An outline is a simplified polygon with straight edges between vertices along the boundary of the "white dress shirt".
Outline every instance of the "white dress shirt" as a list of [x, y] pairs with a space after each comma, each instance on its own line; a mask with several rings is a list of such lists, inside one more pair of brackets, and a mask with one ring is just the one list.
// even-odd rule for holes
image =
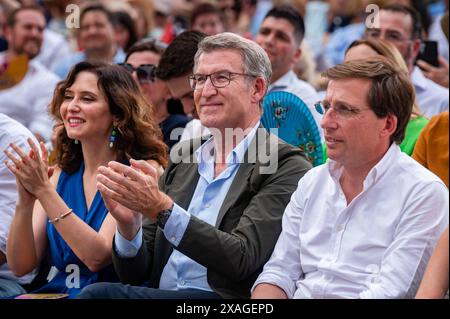
[[[0, 113], [5, 114], [21, 123], [34, 133], [39, 133], [46, 141], [50, 140], [53, 124], [53, 122], [48, 112], [48, 107], [51, 101], [56, 85], [59, 81], [58, 77], [47, 69], [41, 63], [31, 60], [28, 65], [28, 72], [20, 83], [8, 89], [0, 91]], [[0, 55], [0, 64], [5, 57]]]
[[298, 78], [296, 74], [291, 70], [276, 81], [270, 85], [268, 89], [268, 93], [280, 91], [288, 92], [294, 94], [300, 98], [308, 107], [318, 127], [321, 139], [323, 142], [323, 131], [320, 126], [320, 122], [323, 116], [317, 112], [314, 105], [320, 99], [316, 91], [313, 86], [306, 82]]
[[364, 181], [362, 192], [348, 205], [339, 182], [343, 167], [332, 160], [311, 170], [302, 178], [285, 211], [282, 223], [282, 231], [272, 255], [252, 288], [261, 283], [270, 283], [282, 288], [289, 298], [408, 298], [414, 296], [436, 241], [448, 224], [449, 202], [448, 190], [439, 178], [402, 152], [394, 143], [379, 163], [371, 169]]
[[[30, 150], [26, 139], [31, 136], [37, 144], [37, 141], [33, 138], [33, 134], [22, 125], [16, 121], [1, 113], [0, 114], [0, 198], [0, 251], [6, 255], [6, 243], [9, 232], [10, 225], [15, 212], [15, 208], [18, 195], [17, 193], [15, 176], [11, 173], [4, 163], [5, 160], [9, 160], [2, 150], [7, 149], [10, 143], [14, 143], [24, 150]], [[34, 273], [26, 275], [20, 278], [15, 277], [9, 269], [6, 263], [0, 266], [0, 278], [15, 279], [22, 284], [31, 282], [34, 277]]]
[[445, 111], [449, 111], [449, 90], [437, 84], [431, 80], [425, 77], [421, 70], [416, 66], [415, 66], [411, 75], [411, 79], [414, 85], [416, 92], [416, 98], [420, 108], [426, 117], [430, 118], [433, 116]]

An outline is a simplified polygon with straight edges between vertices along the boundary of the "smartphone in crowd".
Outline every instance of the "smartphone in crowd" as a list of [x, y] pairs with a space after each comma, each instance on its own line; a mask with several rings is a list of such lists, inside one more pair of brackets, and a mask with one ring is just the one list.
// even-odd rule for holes
[[439, 65], [438, 56], [438, 45], [437, 41], [426, 40], [422, 41], [421, 47], [417, 59], [418, 60], [422, 60], [436, 67], [440, 66]]

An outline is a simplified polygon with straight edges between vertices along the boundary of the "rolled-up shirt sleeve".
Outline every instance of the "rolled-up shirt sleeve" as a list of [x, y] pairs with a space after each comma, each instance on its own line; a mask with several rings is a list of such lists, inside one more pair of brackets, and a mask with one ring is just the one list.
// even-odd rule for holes
[[442, 192], [436, 192], [436, 186], [429, 184], [410, 196], [415, 199], [405, 210], [394, 234], [392, 243], [385, 252], [378, 275], [367, 285], [368, 289], [360, 293], [360, 298], [371, 299], [413, 298], [417, 290], [436, 241], [448, 225], [449, 204], [447, 191], [442, 183]]
[[262, 272], [252, 287], [252, 292], [258, 284], [265, 283], [276, 285], [284, 291], [288, 298], [293, 298], [296, 290], [296, 282], [302, 277], [303, 273], [300, 260], [300, 245], [299, 232], [303, 210], [303, 205], [300, 196], [301, 192], [300, 185], [297, 191], [292, 195], [291, 200], [285, 210], [282, 221], [282, 230], [270, 259], [265, 265]]

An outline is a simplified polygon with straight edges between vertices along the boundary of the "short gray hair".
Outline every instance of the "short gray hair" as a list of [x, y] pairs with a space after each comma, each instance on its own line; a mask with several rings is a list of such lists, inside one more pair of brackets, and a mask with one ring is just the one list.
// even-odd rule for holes
[[225, 49], [238, 50], [243, 59], [244, 69], [244, 73], [257, 77], [263, 77], [266, 82], [266, 90], [270, 84], [270, 80], [272, 73], [271, 63], [267, 54], [259, 45], [252, 41], [230, 32], [224, 32], [216, 35], [205, 37], [199, 44], [194, 60], [194, 74], [198, 64], [198, 60], [203, 53], [208, 53], [216, 50]]

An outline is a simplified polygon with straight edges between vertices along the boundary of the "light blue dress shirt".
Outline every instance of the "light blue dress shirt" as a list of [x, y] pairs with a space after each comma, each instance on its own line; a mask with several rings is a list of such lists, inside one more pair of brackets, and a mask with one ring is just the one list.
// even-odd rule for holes
[[[203, 144], [195, 153], [198, 163], [199, 180], [189, 207], [187, 211], [175, 204], [170, 217], [167, 221], [163, 232], [168, 241], [176, 248], [182, 239], [192, 215], [212, 225], [215, 225], [219, 211], [227, 194], [246, 152], [258, 129], [260, 122], [258, 122], [249, 133], [232, 151], [226, 159], [227, 167], [219, 176], [214, 177], [214, 141], [213, 137]], [[180, 252], [174, 249], [162, 273], [160, 284], [160, 289], [171, 290], [196, 289], [208, 291], [212, 291], [207, 282], [207, 269]], [[123, 238], [116, 230], [115, 243], [116, 251], [119, 256], [126, 258], [134, 257], [142, 244], [142, 227], [131, 242]]]

